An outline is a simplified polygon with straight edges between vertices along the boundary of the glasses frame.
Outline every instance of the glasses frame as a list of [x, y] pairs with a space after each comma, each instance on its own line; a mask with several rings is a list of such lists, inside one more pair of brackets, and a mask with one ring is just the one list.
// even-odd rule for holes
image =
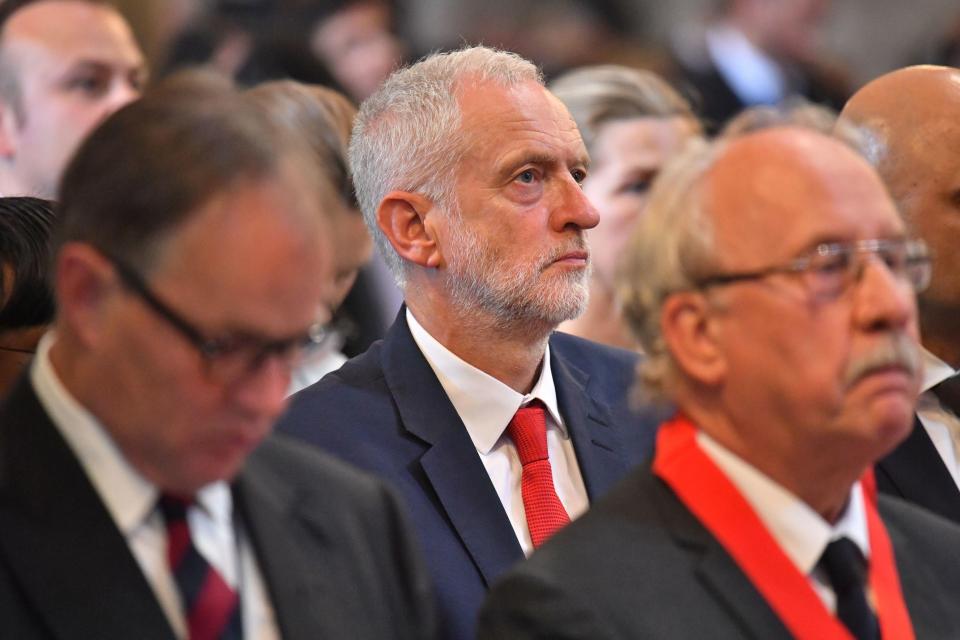
[[[893, 239], [872, 239], [849, 242], [821, 243], [808, 253], [782, 265], [776, 265], [762, 269], [707, 276], [694, 280], [694, 288], [701, 289], [763, 279], [776, 274], [803, 275], [838, 266], [827, 261], [832, 258], [847, 255], [850, 262], [846, 267], [845, 276], [853, 275], [836, 294], [841, 293], [860, 280], [866, 263], [864, 255], [884, 256], [884, 252], [903, 251], [903, 265], [894, 265], [882, 260], [892, 274], [907, 281], [917, 293], [923, 291], [929, 283], [931, 274], [931, 257], [929, 249], [923, 240], [914, 238]], [[915, 280], [910, 275], [911, 268], [922, 268], [921, 276]]]
[[[194, 325], [157, 296], [139, 273], [122, 260], [101, 251], [101, 253], [113, 267], [123, 285], [140, 299], [158, 316], [164, 320], [182, 336], [199, 354], [211, 369], [217, 360], [237, 351], [243, 343], [254, 344], [254, 340], [239, 340], [235, 338], [210, 338]], [[260, 341], [243, 367], [244, 372], [256, 371], [270, 356], [301, 352], [321, 346], [330, 335], [324, 322], [317, 322], [309, 328], [305, 334], [292, 338], [264, 341]]]

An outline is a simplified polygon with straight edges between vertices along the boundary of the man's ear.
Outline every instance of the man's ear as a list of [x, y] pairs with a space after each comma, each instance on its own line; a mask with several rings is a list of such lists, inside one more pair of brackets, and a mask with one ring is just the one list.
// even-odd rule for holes
[[67, 326], [77, 339], [89, 346], [95, 344], [106, 327], [104, 313], [109, 295], [118, 285], [111, 266], [103, 256], [87, 244], [72, 242], [63, 245], [58, 254], [55, 266], [57, 317], [57, 326]]
[[443, 262], [443, 258], [436, 240], [434, 225], [434, 205], [432, 201], [420, 194], [402, 191], [392, 191], [383, 198], [377, 211], [377, 219], [378, 225], [398, 254], [406, 260], [424, 267], [439, 267]]
[[687, 376], [703, 385], [714, 386], [722, 383], [727, 371], [727, 363], [722, 350], [718, 343], [710, 303], [701, 292], [687, 292], [672, 293], [664, 301], [661, 311], [661, 330], [667, 346], [679, 368]]

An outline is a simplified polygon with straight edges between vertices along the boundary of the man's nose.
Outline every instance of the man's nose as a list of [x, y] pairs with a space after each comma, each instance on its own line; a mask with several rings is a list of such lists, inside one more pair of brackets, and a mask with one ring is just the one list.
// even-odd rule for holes
[[869, 330], [878, 329], [903, 328], [916, 321], [916, 294], [910, 282], [901, 274], [896, 273], [878, 257], [874, 256], [863, 263], [857, 290], [857, 299], [856, 318], [859, 325]]
[[276, 420], [286, 407], [291, 375], [291, 364], [283, 354], [272, 354], [268, 356], [244, 377], [233, 390], [232, 398], [241, 409], [253, 415]]
[[104, 103], [102, 118], [105, 118], [124, 106], [140, 97], [142, 91], [125, 79], [119, 79], [114, 82]]
[[568, 226], [574, 226], [581, 229], [590, 229], [596, 226], [600, 222], [599, 212], [587, 198], [578, 182], [572, 176], [560, 183], [558, 201], [551, 216], [554, 228], [560, 232]]

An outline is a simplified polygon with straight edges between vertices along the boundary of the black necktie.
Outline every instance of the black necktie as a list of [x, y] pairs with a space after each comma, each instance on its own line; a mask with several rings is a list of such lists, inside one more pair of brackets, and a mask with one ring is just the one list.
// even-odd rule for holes
[[837, 603], [837, 617], [857, 640], [878, 640], [880, 636], [876, 617], [867, 601], [865, 589], [866, 575], [866, 563], [859, 549], [850, 539], [844, 537], [829, 543], [818, 564], [825, 572], [836, 595]]
[[955, 415], [960, 416], [960, 374], [956, 374], [951, 377], [941, 382], [931, 389], [943, 406], [952, 411]]

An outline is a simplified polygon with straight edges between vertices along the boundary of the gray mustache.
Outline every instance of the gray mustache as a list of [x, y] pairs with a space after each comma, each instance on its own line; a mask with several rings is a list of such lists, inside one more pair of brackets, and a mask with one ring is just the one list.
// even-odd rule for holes
[[845, 386], [850, 386], [864, 376], [875, 370], [887, 367], [899, 367], [904, 369], [912, 376], [917, 376], [921, 369], [921, 354], [918, 343], [905, 334], [892, 334], [889, 338], [866, 353], [857, 358], [850, 363], [844, 377]]

